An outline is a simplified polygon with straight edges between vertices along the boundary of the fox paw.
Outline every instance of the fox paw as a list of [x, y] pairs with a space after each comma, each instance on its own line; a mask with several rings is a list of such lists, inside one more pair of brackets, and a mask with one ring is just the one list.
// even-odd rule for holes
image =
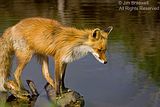
[[8, 80], [10, 81], [7, 81], [4, 85], [5, 89], [6, 89], [13, 95], [17, 98], [23, 99], [27, 100], [25, 99], [29, 99], [30, 95], [29, 91], [23, 88], [23, 89], [19, 87], [18, 86], [14, 81]]

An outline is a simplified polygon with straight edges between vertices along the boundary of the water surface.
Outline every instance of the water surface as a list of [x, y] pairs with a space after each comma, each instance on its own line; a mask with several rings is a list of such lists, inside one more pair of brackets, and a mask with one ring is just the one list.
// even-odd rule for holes
[[[101, 64], [95, 60], [93, 56], [89, 54], [89, 55], [77, 61], [72, 63], [68, 65], [65, 81], [66, 86], [73, 89], [77, 91], [83, 95], [85, 99], [85, 107], [160, 107], [160, 88], [159, 90], [160, 82], [160, 11], [133, 11], [131, 12], [126, 10], [124, 11], [120, 11], [118, 1], [114, 0], [54, 0], [7, 0], [0, 0], [0, 30], [1, 34], [8, 27], [13, 25], [23, 18], [32, 17], [44, 17], [56, 19], [65, 25], [72, 26], [79, 28], [94, 28], [98, 27], [102, 29], [107, 26], [112, 25], [114, 28], [113, 32], [110, 34], [107, 53], [108, 61], [107, 65]], [[46, 82], [42, 75], [40, 67], [37, 63], [33, 57], [33, 60], [28, 64], [23, 73], [22, 78], [24, 82], [27, 78], [33, 80], [36, 84], [40, 93], [40, 96], [36, 102], [34, 107], [42, 107], [46, 106], [50, 104], [47, 99], [45, 91], [43, 88]], [[54, 68], [52, 59], [50, 59], [50, 71], [53, 77]], [[159, 5], [156, 0], [154, 1], [150, 1], [150, 5], [155, 6]], [[16, 60], [14, 60], [12, 72], [16, 69]]]

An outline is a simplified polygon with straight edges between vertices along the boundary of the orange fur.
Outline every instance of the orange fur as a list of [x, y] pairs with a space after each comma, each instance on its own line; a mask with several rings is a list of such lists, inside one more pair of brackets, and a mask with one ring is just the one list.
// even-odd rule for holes
[[[29, 18], [21, 21], [15, 25], [11, 27], [4, 33], [2, 37], [9, 42], [10, 51], [14, 51], [14, 53], [16, 56], [18, 60], [18, 65], [14, 75], [16, 82], [17, 86], [19, 87], [23, 86], [21, 84], [20, 77], [23, 70], [26, 64], [30, 61], [31, 57], [35, 54], [38, 55], [41, 61], [42, 69], [43, 74], [46, 79], [55, 89], [57, 94], [59, 94], [62, 89], [60, 91], [60, 87], [64, 88], [64, 82], [65, 70], [67, 66], [67, 64], [71, 62], [80, 58], [90, 52], [101, 62], [104, 63], [106, 62], [105, 54], [108, 35], [112, 29], [112, 27], [109, 28], [108, 31], [101, 30], [97, 28], [92, 30], [88, 29], [81, 30], [71, 27], [66, 27], [62, 25], [58, 22], [54, 20], [43, 18]], [[55, 76], [54, 80], [50, 77], [49, 73], [48, 64], [48, 56], [52, 56], [54, 58], [55, 62]], [[10, 53], [6, 54], [10, 56]], [[10, 32], [7, 34], [5, 33]]]

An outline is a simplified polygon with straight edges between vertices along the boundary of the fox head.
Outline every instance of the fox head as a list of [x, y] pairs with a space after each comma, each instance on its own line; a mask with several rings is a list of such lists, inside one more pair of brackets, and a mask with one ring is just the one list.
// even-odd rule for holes
[[91, 52], [94, 57], [100, 62], [104, 64], [108, 63], [107, 62], [107, 58], [105, 52], [106, 54], [107, 46], [107, 42], [108, 36], [112, 30], [113, 28], [114, 27], [110, 26], [109, 27], [103, 30], [101, 30], [98, 28], [94, 29], [90, 35], [89, 36], [87, 44], [92, 48]]

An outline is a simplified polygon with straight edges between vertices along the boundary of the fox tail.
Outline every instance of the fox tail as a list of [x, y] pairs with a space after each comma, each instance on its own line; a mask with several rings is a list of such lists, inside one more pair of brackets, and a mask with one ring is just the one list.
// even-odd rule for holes
[[9, 40], [5, 38], [1, 37], [0, 38], [0, 91], [6, 91], [5, 87], [4, 89], [4, 84], [8, 77], [9, 77], [10, 73], [10, 69], [12, 64], [11, 65], [12, 59], [11, 44]]

